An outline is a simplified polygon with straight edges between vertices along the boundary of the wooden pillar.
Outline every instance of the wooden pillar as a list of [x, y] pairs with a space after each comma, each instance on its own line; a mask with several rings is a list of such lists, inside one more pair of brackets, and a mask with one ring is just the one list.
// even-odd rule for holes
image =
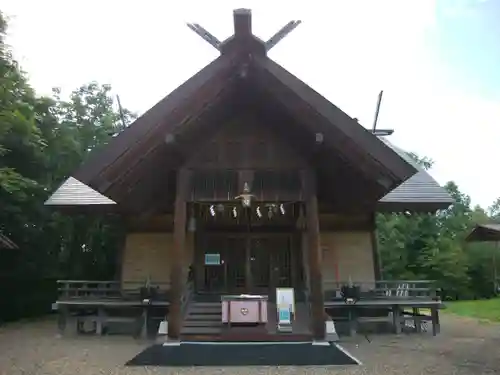
[[177, 174], [177, 178], [176, 195], [174, 209], [174, 223], [173, 246], [172, 252], [169, 261], [171, 266], [170, 279], [170, 301], [168, 323], [168, 337], [172, 339], [179, 339], [182, 321], [181, 310], [181, 301], [184, 287], [187, 281], [184, 271], [184, 255], [186, 244], [187, 201], [189, 185], [190, 175], [188, 171], [184, 169], [180, 169]]
[[378, 239], [376, 229], [377, 231], [376, 225], [375, 214], [370, 214], [370, 237], [372, 249], [372, 254], [374, 267], [374, 271], [375, 281], [379, 281], [382, 280], [382, 266], [379, 248], [378, 243]]
[[324, 300], [322, 284], [321, 253], [320, 245], [319, 214], [316, 190], [316, 177], [313, 171], [308, 170], [302, 172], [302, 179], [305, 201], [307, 230], [306, 235], [308, 258], [311, 313], [313, 337], [317, 340], [323, 340], [325, 336], [325, 319]]

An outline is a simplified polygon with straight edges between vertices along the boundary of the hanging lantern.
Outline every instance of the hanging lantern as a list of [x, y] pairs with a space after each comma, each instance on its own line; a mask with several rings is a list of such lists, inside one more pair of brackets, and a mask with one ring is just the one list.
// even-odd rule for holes
[[280, 204], [280, 211], [282, 215], [285, 215], [285, 209], [283, 204]]
[[236, 207], [233, 207], [232, 213], [234, 218], [236, 218], [238, 214]]
[[243, 207], [247, 207], [245, 208], [251, 207], [251, 201], [253, 197], [256, 197], [250, 193], [250, 189], [248, 183], [245, 182], [244, 184], [243, 193], [236, 197], [235, 199], [240, 199]]
[[262, 218], [262, 215], [260, 207], [257, 207], [256, 209], [256, 213], [258, 217], [258, 218]]
[[214, 207], [214, 205], [211, 205], [209, 209], [210, 214], [213, 218], [214, 217], [216, 213]]
[[273, 216], [273, 212], [274, 208], [272, 205], [268, 207], [268, 211], [267, 215], [270, 220]]

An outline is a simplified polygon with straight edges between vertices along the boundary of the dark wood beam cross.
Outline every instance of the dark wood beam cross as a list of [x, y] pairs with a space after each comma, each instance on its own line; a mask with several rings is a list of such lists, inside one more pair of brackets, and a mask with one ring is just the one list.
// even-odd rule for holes
[[[250, 37], [260, 40], [253, 35], [252, 30], [252, 18], [250, 9], [237, 9], [233, 11], [234, 23], [234, 35], [222, 42], [198, 23], [188, 23], [187, 26], [198, 35], [217, 50], [222, 52], [222, 47], [227, 42], [236, 38], [244, 39]], [[268, 51], [275, 46], [297, 27], [302, 22], [299, 20], [292, 20], [280, 29], [270, 38], [265, 42], [261, 41], [264, 45], [266, 51]]]

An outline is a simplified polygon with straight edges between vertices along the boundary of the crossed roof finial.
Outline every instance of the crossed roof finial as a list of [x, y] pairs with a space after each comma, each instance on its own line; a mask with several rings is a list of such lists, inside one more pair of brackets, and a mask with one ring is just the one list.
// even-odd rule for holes
[[[199, 24], [195, 23], [188, 23], [187, 26], [216, 49], [222, 52], [222, 46], [229, 40], [235, 38], [241, 38], [252, 37], [260, 41], [260, 40], [252, 34], [252, 18], [250, 9], [236, 9], [233, 11], [234, 21], [234, 35], [222, 42]], [[266, 52], [275, 46], [297, 27], [302, 22], [299, 20], [292, 20], [280, 29], [271, 37], [265, 42], [261, 41], [264, 45]]]

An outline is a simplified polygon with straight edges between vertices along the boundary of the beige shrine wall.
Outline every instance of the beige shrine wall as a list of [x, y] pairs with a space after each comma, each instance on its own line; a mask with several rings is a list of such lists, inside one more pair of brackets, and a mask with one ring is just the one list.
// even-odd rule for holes
[[[320, 233], [322, 264], [323, 286], [326, 289], [337, 281], [344, 282], [351, 278], [353, 282], [375, 282], [375, 274], [371, 235], [372, 230], [329, 230], [325, 228]], [[126, 239], [122, 257], [121, 281], [127, 283], [127, 287], [142, 286], [149, 277], [152, 283], [162, 283], [162, 287], [168, 287], [170, 280], [170, 265], [173, 242], [173, 235], [172, 231], [164, 227], [153, 232], [133, 230], [128, 233]], [[193, 233], [187, 233], [186, 239], [187, 243], [187, 250], [185, 254], [185, 277], [187, 277], [188, 269], [193, 260], [194, 248], [194, 237]], [[305, 277], [308, 278], [307, 253], [305, 236], [303, 236], [303, 248]], [[163, 217], [160, 222], [171, 221]]]
[[[122, 261], [121, 281], [127, 283], [127, 287], [143, 285], [148, 278], [153, 283], [161, 283], [162, 289], [168, 287], [170, 283], [170, 262], [173, 244], [173, 233], [150, 233], [139, 232], [127, 234]], [[187, 277], [188, 269], [192, 259], [194, 239], [192, 235], [187, 234], [187, 251], [185, 255], [185, 277]]]
[[375, 278], [373, 252], [372, 248], [371, 231], [326, 231], [321, 233], [322, 263], [323, 286], [327, 289], [329, 285], [339, 281], [344, 282], [349, 280], [350, 277], [353, 282], [374, 282]]

